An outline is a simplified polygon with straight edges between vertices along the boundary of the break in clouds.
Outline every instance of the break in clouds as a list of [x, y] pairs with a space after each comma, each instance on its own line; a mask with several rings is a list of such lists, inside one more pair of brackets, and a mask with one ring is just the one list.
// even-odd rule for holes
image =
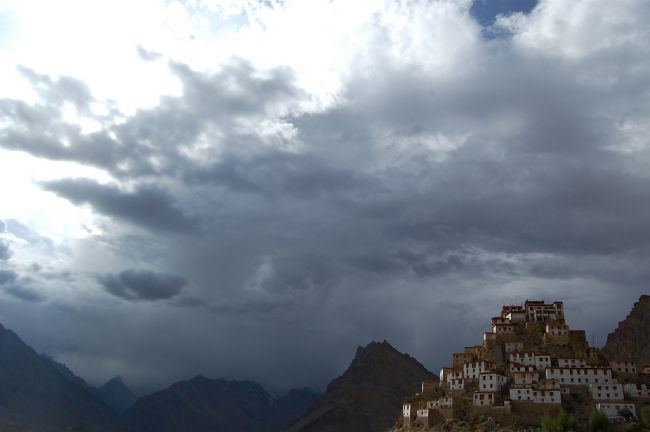
[[[384, 338], [436, 370], [444, 360], [434, 346], [456, 349], [476, 342], [471, 336], [487, 324], [486, 311], [502, 303], [537, 298], [565, 300], [577, 327], [586, 327], [600, 345], [642, 292], [647, 292], [650, 273], [650, 179], [648, 175], [650, 122], [649, 4], [642, 0], [541, 1], [531, 12], [501, 15], [482, 26], [471, 12], [471, 1], [436, 1], [380, 4], [373, 14], [352, 17], [355, 35], [331, 59], [338, 81], [330, 95], [316, 94], [304, 71], [289, 61], [268, 66], [239, 55], [202, 69], [137, 44], [133, 48], [141, 60], [165, 68], [181, 85], [178, 94], [162, 96], [156, 105], [128, 113], [112, 102], [94, 97], [92, 88], [76, 77], [51, 75], [26, 64], [17, 68], [37, 96], [32, 100], [0, 98], [1, 152], [21, 152], [51, 163], [68, 162], [91, 168], [96, 175], [64, 176], [34, 183], [41, 191], [90, 214], [86, 235], [75, 239], [53, 239], [27, 220], [7, 219], [0, 230], [0, 315], [5, 325], [19, 329], [29, 342], [55, 356], [92, 381], [119, 374], [143, 389], [157, 388], [200, 373], [214, 377], [249, 378], [277, 387], [320, 386], [342, 372], [357, 345]], [[269, 13], [291, 16], [295, 4], [269, 6]], [[298, 38], [310, 41], [308, 15]], [[46, 328], [31, 322], [34, 315], [45, 317]], [[89, 129], [70, 118], [91, 121], [96, 127]]]

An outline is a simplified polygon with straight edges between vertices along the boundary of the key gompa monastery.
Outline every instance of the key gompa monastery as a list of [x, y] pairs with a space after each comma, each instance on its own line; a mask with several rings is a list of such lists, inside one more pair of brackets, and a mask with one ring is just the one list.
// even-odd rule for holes
[[440, 381], [423, 382], [421, 392], [403, 401], [401, 427], [432, 426], [447, 419], [462, 419], [472, 415], [490, 416], [503, 422], [513, 422], [517, 418], [537, 419], [545, 412], [556, 412], [579, 400], [615, 419], [625, 416], [636, 416], [637, 408], [650, 400], [650, 365], [638, 365], [631, 362], [604, 358], [597, 348], [589, 346], [584, 330], [572, 330], [566, 323], [563, 302], [526, 301], [523, 305], [503, 305], [500, 315], [491, 319], [491, 328], [483, 334], [483, 344], [464, 348], [464, 353], [453, 353], [451, 366], [440, 370]]

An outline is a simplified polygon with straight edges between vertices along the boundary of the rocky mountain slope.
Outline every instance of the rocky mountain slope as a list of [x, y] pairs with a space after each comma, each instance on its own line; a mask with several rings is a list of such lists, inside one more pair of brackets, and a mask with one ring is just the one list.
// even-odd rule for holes
[[438, 379], [420, 363], [409, 355], [400, 353], [387, 342], [371, 342], [365, 347], [359, 347], [351, 364], [342, 376], [338, 377], [329, 384], [325, 393], [306, 415], [287, 428], [286, 432], [381, 432], [393, 425], [400, 412], [402, 399], [420, 390], [422, 380]]
[[70, 381], [82, 387], [89, 388], [93, 388], [88, 385], [84, 379], [78, 376], [64, 364], [57, 361], [45, 353], [41, 353], [41, 357], [58, 371], [59, 373]]
[[68, 429], [90, 432], [112, 432], [128, 430], [116, 414], [86, 389], [68, 379], [48, 361], [43, 358], [21, 340], [16, 334], [0, 325], [0, 424], [3, 430], [26, 430], [43, 432], [62, 431]]
[[114, 377], [99, 388], [87, 384], [84, 379], [78, 376], [64, 364], [55, 360], [44, 352], [41, 357], [52, 366], [64, 377], [73, 383], [84, 388], [96, 396], [116, 413], [120, 414], [134, 403], [137, 399], [131, 391], [125, 384], [120, 376]]
[[304, 390], [290, 392], [284, 396], [276, 399], [257, 384], [249, 381], [228, 381], [221, 379], [209, 379], [202, 376], [198, 376], [190, 380], [177, 383], [165, 390], [141, 398], [123, 414], [137, 432], [161, 432], [184, 431], [202, 432], [225, 431], [250, 432], [271, 432], [278, 431], [302, 414], [316, 400], [317, 395], [312, 392]]
[[650, 296], [644, 294], [634, 305], [632, 310], [624, 320], [618, 323], [618, 327], [613, 332], [608, 335], [606, 343], [602, 351], [609, 358], [633, 361], [639, 364], [650, 364]]

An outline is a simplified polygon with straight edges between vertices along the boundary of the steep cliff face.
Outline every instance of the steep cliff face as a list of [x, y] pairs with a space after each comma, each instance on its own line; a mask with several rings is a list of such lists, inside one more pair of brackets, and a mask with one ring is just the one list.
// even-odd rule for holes
[[326, 392], [312, 408], [309, 413], [288, 428], [286, 432], [380, 432], [391, 426], [400, 413], [402, 400], [407, 396], [419, 391], [422, 381], [437, 378], [415, 359], [396, 350], [387, 342], [371, 342], [365, 347], [359, 347], [352, 362], [343, 375], [333, 380], [328, 386]]
[[644, 294], [634, 305], [632, 310], [626, 318], [618, 324], [616, 330], [608, 335], [606, 343], [602, 351], [607, 358], [633, 361], [639, 364], [650, 364], [650, 296]]

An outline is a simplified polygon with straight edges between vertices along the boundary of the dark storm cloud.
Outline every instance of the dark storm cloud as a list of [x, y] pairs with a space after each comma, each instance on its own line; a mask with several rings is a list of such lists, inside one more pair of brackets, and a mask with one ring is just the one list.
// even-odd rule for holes
[[97, 280], [105, 289], [109, 294], [129, 300], [142, 300], [151, 301], [167, 299], [177, 296], [187, 284], [187, 280], [179, 276], [175, 275], [144, 270], [129, 269], [123, 271], [116, 275], [101, 275], [97, 276]]
[[143, 185], [137, 188], [132, 192], [124, 191], [112, 186], [102, 185], [93, 181], [84, 179], [68, 179], [43, 183], [43, 188], [56, 194], [76, 204], [89, 204], [98, 212], [105, 215], [116, 217], [133, 224], [154, 230], [184, 233], [190, 232], [198, 227], [198, 219], [188, 215], [182, 210], [172, 196], [164, 189], [154, 186]]
[[[466, 161], [450, 159], [446, 163], [450, 169], [460, 172], [472, 172], [472, 179], [450, 176], [445, 179], [445, 190], [457, 191], [462, 197], [446, 196], [443, 190], [431, 189], [428, 199], [423, 197], [419, 204], [415, 196], [405, 209], [402, 198], [393, 203], [404, 211], [398, 215], [391, 213], [386, 225], [387, 233], [396, 240], [408, 238], [414, 241], [452, 243], [471, 238], [473, 243], [492, 249], [523, 252], [594, 253], [608, 253], [636, 248], [648, 244], [650, 237], [646, 229], [650, 211], [648, 190], [650, 185], [645, 178], [633, 178], [609, 167], [600, 166], [594, 159], [568, 163], [556, 157], [537, 157], [537, 166], [526, 165], [514, 151], [509, 162], [500, 162], [484, 159], [480, 164], [475, 161], [468, 165]], [[512, 174], [518, 177], [514, 184]]]

